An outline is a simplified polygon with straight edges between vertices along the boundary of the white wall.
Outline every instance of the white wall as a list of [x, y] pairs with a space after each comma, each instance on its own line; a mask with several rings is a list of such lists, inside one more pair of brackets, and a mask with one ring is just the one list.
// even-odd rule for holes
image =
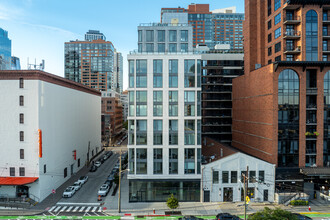
[[[274, 195], [275, 165], [269, 163], [242, 153], [235, 153], [235, 154], [228, 156], [208, 164], [202, 166], [203, 172], [203, 187], [204, 191], [210, 191], [210, 202], [223, 202], [223, 196], [224, 188], [231, 187], [233, 188], [233, 202], [241, 201], [241, 188], [244, 188], [244, 183], [240, 182], [241, 178], [241, 171], [246, 171], [247, 165], [250, 171], [256, 171], [256, 183], [249, 183], [247, 188], [254, 188], [255, 192], [255, 198], [260, 198], [260, 201], [263, 201], [263, 196], [264, 190], [268, 190], [268, 202], [274, 202]], [[219, 184], [213, 184], [212, 174], [214, 169], [214, 171], [219, 171]], [[229, 171], [229, 183], [222, 183], [222, 171]], [[258, 183], [259, 171], [265, 171], [265, 179], [264, 183]], [[237, 171], [237, 183], [231, 183], [231, 178], [230, 171]], [[257, 199], [251, 199], [251, 202], [255, 202]]]

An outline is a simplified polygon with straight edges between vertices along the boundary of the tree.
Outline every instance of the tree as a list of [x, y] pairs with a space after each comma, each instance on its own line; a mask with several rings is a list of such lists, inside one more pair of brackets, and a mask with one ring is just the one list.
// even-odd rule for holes
[[127, 131], [128, 127], [128, 120], [124, 122], [123, 123], [123, 129], [124, 127]]
[[114, 178], [113, 182], [117, 185], [119, 184], [119, 175], [115, 175]]
[[248, 220], [298, 220], [297, 216], [288, 211], [280, 209], [281, 208], [271, 209], [265, 206], [264, 210], [257, 212], [253, 214], [248, 217]]
[[173, 196], [175, 195], [171, 194], [172, 195], [168, 198], [166, 203], [169, 208], [173, 210], [174, 209], [178, 208], [179, 204], [178, 199]]

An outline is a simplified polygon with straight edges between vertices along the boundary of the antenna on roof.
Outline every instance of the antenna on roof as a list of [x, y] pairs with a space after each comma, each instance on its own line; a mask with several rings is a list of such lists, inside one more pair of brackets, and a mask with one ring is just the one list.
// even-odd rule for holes
[[43, 61], [38, 65], [36, 64], [36, 60], [35, 58], [35, 63], [33, 64], [29, 63], [29, 58], [27, 58], [27, 64], [28, 70], [39, 70], [44, 71], [45, 65], [45, 60], [41, 60]]

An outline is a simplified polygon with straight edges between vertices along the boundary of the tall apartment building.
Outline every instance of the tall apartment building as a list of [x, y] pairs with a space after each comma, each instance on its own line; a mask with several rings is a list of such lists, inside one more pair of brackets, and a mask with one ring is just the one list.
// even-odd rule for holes
[[201, 58], [203, 62], [202, 69], [203, 69], [202, 80], [202, 95], [201, 99], [202, 105], [202, 138], [209, 137], [225, 144], [231, 145], [232, 137], [232, 80], [235, 78], [244, 74], [243, 62], [244, 55], [242, 50], [229, 50], [229, 44], [227, 49], [210, 50], [201, 54]]
[[128, 91], [126, 90], [122, 92], [120, 96], [121, 101], [123, 108], [123, 121], [125, 122], [127, 121], [128, 113]]
[[91, 41], [100, 39], [106, 41], [106, 38], [104, 34], [97, 30], [89, 30], [85, 35], [85, 41]]
[[115, 76], [114, 81], [115, 79], [116, 88], [117, 92], [121, 93], [122, 91], [123, 93], [123, 57], [121, 52], [117, 52], [115, 49], [114, 56], [114, 68]]
[[139, 37], [138, 41], [140, 50], [131, 52], [128, 56], [129, 72], [129, 89], [128, 144], [129, 172], [128, 176], [129, 184], [129, 202], [140, 201], [146, 202], [153, 201], [165, 201], [171, 193], [175, 194], [180, 201], [200, 201], [201, 157], [201, 117], [200, 106], [201, 84], [201, 64], [200, 55], [192, 53], [192, 26], [184, 25], [158, 24], [151, 24], [138, 26]]
[[193, 46], [195, 47], [199, 44], [206, 44], [210, 48], [214, 48], [216, 44], [229, 44], [231, 47], [231, 49], [243, 49], [242, 30], [242, 26], [244, 18], [244, 13], [236, 13], [236, 7], [227, 8], [223, 9], [218, 9], [211, 11], [209, 9], [209, 4], [192, 4], [188, 5], [188, 9], [182, 8], [181, 7], [175, 8], [161, 8], [161, 23], [190, 23], [193, 27]]
[[329, 171], [330, 161], [330, 79], [330, 64], [328, 56], [329, 31], [330, 23], [330, 5], [328, 0], [316, 0], [312, 1], [304, 0], [245, 0], [245, 7], [246, 19], [244, 23], [245, 75], [233, 80], [233, 146], [276, 165], [277, 180], [282, 186], [291, 185], [302, 189], [308, 182], [319, 183], [314, 186], [316, 190], [330, 179]]
[[0, 70], [10, 70], [11, 68], [11, 41], [8, 37], [8, 32], [1, 28], [0, 29]]

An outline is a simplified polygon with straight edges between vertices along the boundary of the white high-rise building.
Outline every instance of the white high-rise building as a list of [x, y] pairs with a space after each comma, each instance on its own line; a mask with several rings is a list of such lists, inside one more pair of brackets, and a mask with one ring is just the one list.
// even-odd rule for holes
[[172, 193], [181, 201], [200, 201], [201, 157], [201, 108], [200, 104], [201, 94], [201, 54], [193, 54], [192, 41], [192, 26], [185, 24], [145, 24], [138, 27], [139, 43], [139, 50], [132, 52], [128, 55], [129, 73], [128, 103], [129, 107], [128, 123], [129, 137], [128, 141], [129, 157], [129, 202], [142, 201], [146, 202], [155, 201], [165, 201]]

